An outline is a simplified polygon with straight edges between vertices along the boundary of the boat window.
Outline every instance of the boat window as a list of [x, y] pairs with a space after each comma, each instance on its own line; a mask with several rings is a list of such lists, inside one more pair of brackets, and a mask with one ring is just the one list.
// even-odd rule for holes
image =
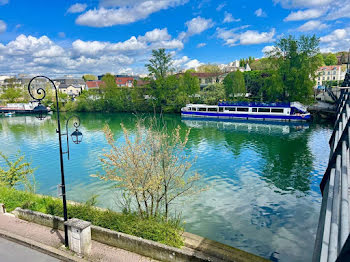
[[198, 111], [207, 111], [206, 108], [198, 108]]
[[260, 108], [259, 107], [258, 112], [270, 112], [270, 108]]
[[236, 111], [236, 108], [234, 107], [225, 107], [225, 110], [228, 111]]
[[257, 108], [252, 108], [252, 112], [257, 112]]
[[237, 106], [237, 111], [246, 112], [248, 112], [248, 108], [238, 107]]
[[282, 113], [285, 111], [282, 109], [271, 109], [271, 113]]
[[219, 112], [223, 112], [223, 108], [221, 107], [219, 107]]
[[215, 112], [217, 112], [217, 108], [208, 108], [208, 111]]

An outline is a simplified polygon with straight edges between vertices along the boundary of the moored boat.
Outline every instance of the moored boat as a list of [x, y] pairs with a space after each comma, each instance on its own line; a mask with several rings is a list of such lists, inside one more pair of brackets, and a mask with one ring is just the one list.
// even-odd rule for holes
[[182, 116], [201, 117], [231, 118], [243, 119], [266, 120], [291, 121], [306, 121], [311, 119], [311, 115], [307, 111], [306, 107], [297, 102], [285, 103], [269, 103], [247, 102], [222, 102], [217, 105], [193, 104], [189, 104], [181, 109]]

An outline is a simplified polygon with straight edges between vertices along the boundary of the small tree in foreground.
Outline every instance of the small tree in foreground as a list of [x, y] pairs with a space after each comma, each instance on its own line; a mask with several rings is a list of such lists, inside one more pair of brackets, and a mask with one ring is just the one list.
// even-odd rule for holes
[[[0, 151], [0, 156], [5, 164], [0, 164], [0, 184], [4, 185], [8, 187], [13, 187], [19, 184], [23, 184], [27, 190], [34, 193], [35, 191], [35, 179], [33, 174], [34, 170], [28, 162], [24, 162], [24, 156], [17, 155], [17, 159], [14, 161], [10, 161], [8, 157]], [[7, 167], [6, 171], [4, 166], [8, 166]]]
[[133, 134], [122, 124], [125, 142], [125, 145], [116, 145], [112, 132], [109, 126], [105, 126], [104, 131], [107, 141], [111, 148], [109, 152], [104, 153], [101, 159], [106, 174], [96, 176], [105, 181], [115, 181], [117, 187], [132, 198], [132, 202], [136, 204], [138, 213], [143, 217], [158, 217], [163, 215], [168, 218], [170, 204], [179, 197], [191, 195], [200, 191], [196, 184], [201, 177], [196, 173], [192, 174], [189, 172], [194, 160], [190, 160], [185, 148], [188, 141], [190, 130], [185, 131], [184, 138], [181, 138], [179, 125], [169, 136], [164, 127], [160, 130], [156, 128], [155, 120], [152, 120], [150, 126], [146, 127], [143, 121], [137, 121], [135, 134]]

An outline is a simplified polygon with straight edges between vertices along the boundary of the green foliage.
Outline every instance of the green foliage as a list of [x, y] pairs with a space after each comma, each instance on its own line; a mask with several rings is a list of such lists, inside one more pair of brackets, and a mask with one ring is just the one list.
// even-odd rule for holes
[[[34, 170], [34, 169], [31, 168], [30, 163], [26, 162], [24, 162], [24, 156], [19, 156], [19, 154], [16, 155], [17, 160], [13, 161], [10, 161], [8, 157], [0, 151], [0, 156], [4, 162], [5, 164], [0, 166], [0, 184], [10, 187], [13, 187], [21, 183], [29, 185], [28, 181], [29, 177], [33, 174]], [[8, 167], [5, 169], [6, 165]]]
[[152, 50], [152, 57], [149, 61], [149, 62], [150, 63], [145, 65], [148, 70], [150, 75], [155, 77], [158, 80], [166, 77], [167, 73], [171, 71], [171, 67], [172, 63], [171, 59], [171, 55], [166, 53], [164, 48], [163, 48], [156, 50]]
[[[84, 220], [89, 221], [94, 225], [99, 226], [120, 232], [155, 241], [168, 245], [176, 247], [181, 247], [183, 244], [183, 240], [181, 236], [183, 229], [178, 220], [170, 220], [166, 221], [159, 218], [153, 218], [141, 219], [137, 214], [131, 213], [124, 214], [111, 211], [98, 209], [92, 206], [91, 202], [86, 204], [68, 204], [68, 218], [78, 218]], [[17, 207], [19, 207], [57, 216], [63, 216], [62, 200], [46, 196], [37, 195], [27, 192], [21, 191], [11, 188], [0, 186], [0, 202], [4, 203], [8, 211], [12, 211]]]
[[262, 59], [252, 61], [249, 65], [252, 70], [269, 70], [273, 69], [273, 65], [271, 60], [267, 58], [260, 58]]
[[236, 96], [242, 94], [244, 94], [245, 96], [246, 91], [244, 77], [242, 72], [238, 70], [239, 71], [232, 72], [227, 75], [224, 79], [223, 82], [225, 89], [225, 93], [227, 98]]
[[325, 57], [324, 61], [325, 65], [329, 66], [332, 65], [336, 65], [338, 64], [338, 60], [335, 54], [331, 53], [330, 53]]
[[268, 79], [263, 91], [265, 95], [265, 100], [284, 101], [298, 101], [304, 103], [310, 103], [313, 99], [313, 88], [315, 84], [316, 71], [322, 62], [317, 54], [319, 53], [319, 47], [318, 49], [319, 39], [315, 36], [306, 36], [302, 35], [297, 39], [292, 36], [285, 37], [277, 41], [274, 49], [270, 54], [270, 59], [276, 69], [272, 76]]
[[97, 80], [97, 77], [94, 75], [90, 74], [86, 74], [82, 76], [83, 80], [86, 81]]
[[115, 76], [109, 73], [106, 73], [102, 78], [103, 83], [102, 86], [102, 87], [107, 89], [116, 88], [117, 86], [115, 78]]
[[18, 101], [22, 96], [23, 95], [23, 91], [19, 88], [15, 87], [10, 87], [11, 86], [7, 87], [2, 87], [2, 93], [0, 97], [0, 98], [5, 100], [11, 103]]
[[200, 97], [201, 103], [212, 105], [217, 105], [218, 102], [225, 100], [225, 89], [223, 84], [217, 83], [216, 84], [212, 84], [205, 87], [200, 91]]
[[219, 65], [211, 64], [205, 64], [203, 65], [202, 65], [197, 68], [197, 72], [206, 73], [221, 73], [221, 71], [219, 67], [217, 66]]

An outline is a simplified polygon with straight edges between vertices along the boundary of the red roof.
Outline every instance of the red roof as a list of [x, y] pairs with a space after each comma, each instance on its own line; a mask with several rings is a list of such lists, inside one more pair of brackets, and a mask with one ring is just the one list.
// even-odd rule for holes
[[319, 67], [318, 71], [319, 70], [326, 71], [337, 70], [342, 67], [339, 65], [332, 65], [330, 66], [325, 66]]
[[96, 80], [92, 80], [90, 81], [86, 81], [86, 86], [87, 84], [88, 89], [100, 88], [100, 86], [103, 82], [104, 81]]
[[116, 80], [116, 84], [119, 86], [128, 86], [130, 83], [132, 87], [133, 85], [134, 78], [132, 77], [116, 77], [115, 80]]

